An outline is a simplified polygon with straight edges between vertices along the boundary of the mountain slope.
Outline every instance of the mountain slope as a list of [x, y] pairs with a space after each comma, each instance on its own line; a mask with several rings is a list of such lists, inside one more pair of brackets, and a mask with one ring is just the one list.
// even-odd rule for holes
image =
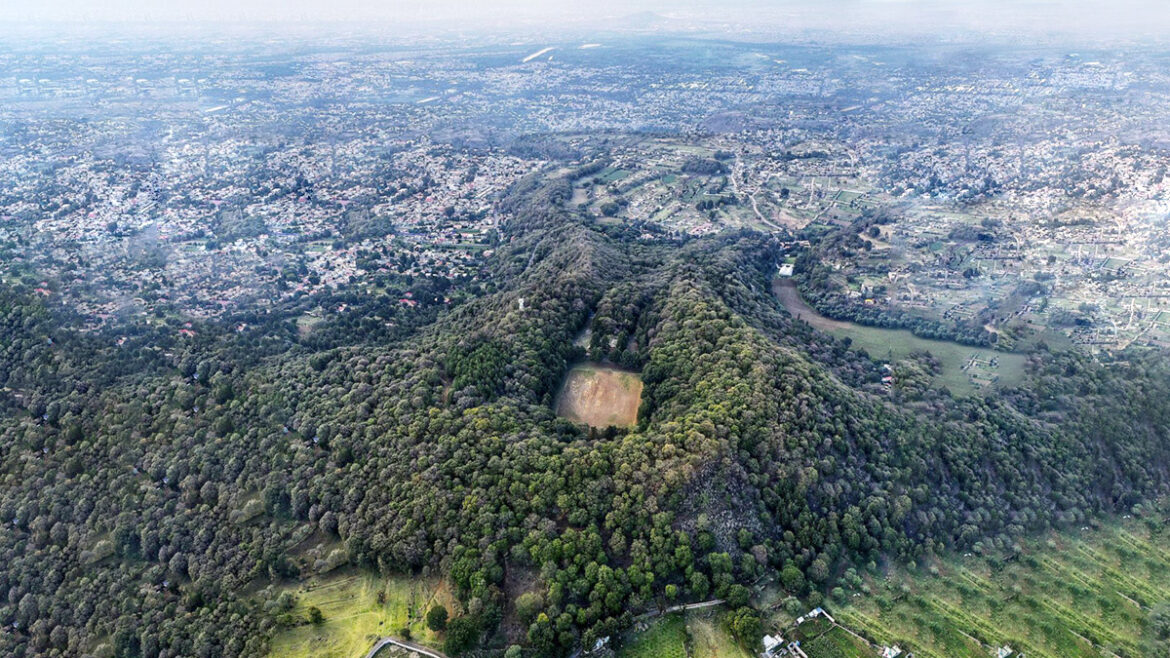
[[[912, 559], [945, 548], [962, 548], [1121, 509], [1167, 491], [1169, 380], [1161, 360], [1146, 356], [1107, 366], [1071, 355], [1038, 356], [1026, 388], [992, 399], [953, 399], [942, 393], [902, 402], [882, 391], [876, 365], [788, 317], [768, 294], [776, 247], [766, 236], [744, 232], [688, 241], [638, 239], [621, 229], [600, 228], [566, 208], [565, 182], [533, 178], [518, 185], [505, 203], [512, 217], [485, 278], [495, 290], [454, 309], [400, 344], [355, 344], [319, 352], [292, 351], [245, 364], [213, 345], [197, 359], [63, 397], [69, 422], [14, 413], [0, 419], [0, 523], [1, 592], [0, 621], [15, 630], [0, 637], [0, 648], [10, 655], [77, 655], [105, 647], [117, 655], [254, 655], [263, 651], [281, 605], [243, 592], [317, 568], [294, 549], [310, 535], [334, 540], [353, 564], [390, 573], [437, 568], [448, 576], [466, 610], [448, 633], [449, 650], [520, 641], [549, 656], [618, 631], [659, 598], [744, 597], [743, 584], [772, 569], [796, 595], [828, 583], [843, 566], [889, 557]], [[593, 329], [590, 351], [642, 370], [646, 388], [637, 428], [591, 433], [555, 417], [551, 407], [560, 378], [586, 352], [572, 341], [586, 325]], [[514, 582], [529, 583], [540, 605], [521, 616], [506, 593]], [[509, 637], [497, 630], [505, 617], [527, 632]], [[8, 324], [5, 338], [20, 337], [21, 328]]]

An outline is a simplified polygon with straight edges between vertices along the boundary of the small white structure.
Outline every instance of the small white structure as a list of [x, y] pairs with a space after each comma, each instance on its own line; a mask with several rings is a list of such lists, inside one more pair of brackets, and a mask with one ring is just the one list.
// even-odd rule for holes
[[1008, 658], [1013, 653], [1013, 649], [1009, 645], [1004, 645], [996, 650], [996, 654], [997, 658]]
[[763, 642], [764, 651], [762, 655], [766, 658], [770, 658], [774, 655], [777, 649], [781, 649], [784, 645], [784, 641], [782, 637], [778, 635], [774, 636], [768, 635], [764, 635]]
[[795, 625], [799, 626], [805, 622], [823, 616], [832, 623], [836, 623], [834, 618], [832, 618], [823, 608], [819, 607], [812, 610], [805, 615], [797, 618]]
[[883, 647], [880, 653], [881, 658], [896, 658], [901, 655], [902, 651], [897, 645], [890, 647]]
[[792, 277], [794, 273], [794, 264], [790, 263], [783, 263], [778, 266], [778, 276], [783, 277]]

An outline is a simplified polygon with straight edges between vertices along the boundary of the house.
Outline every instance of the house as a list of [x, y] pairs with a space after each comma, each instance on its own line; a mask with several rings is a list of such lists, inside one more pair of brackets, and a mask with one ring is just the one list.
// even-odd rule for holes
[[774, 636], [768, 635], [763, 636], [763, 643], [764, 651], [762, 655], [766, 658], [771, 658], [775, 655], [777, 655], [777, 650], [782, 648], [784, 644], [783, 638], [779, 635]]
[[881, 658], [896, 658], [901, 655], [902, 651], [897, 645], [890, 647], [882, 647], [880, 654]]
[[797, 618], [795, 625], [799, 626], [806, 621], [810, 621], [818, 617], [823, 616], [831, 623], [836, 623], [834, 618], [832, 618], [823, 608], [819, 607], [812, 610], [805, 615]]

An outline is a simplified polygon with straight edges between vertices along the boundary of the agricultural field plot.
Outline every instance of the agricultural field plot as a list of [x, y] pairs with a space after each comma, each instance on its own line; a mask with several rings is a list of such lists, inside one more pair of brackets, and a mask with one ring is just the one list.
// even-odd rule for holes
[[636, 374], [614, 368], [592, 364], [585, 364], [573, 368], [567, 376], [557, 399], [556, 410], [559, 416], [594, 427], [629, 426], [636, 424], [643, 386], [640, 377]]
[[865, 211], [883, 204], [885, 198], [878, 198], [868, 182], [857, 175], [846, 153], [822, 153], [822, 145], [806, 145], [795, 150], [818, 152], [812, 159], [790, 154], [779, 158], [770, 146], [713, 140], [694, 143], [666, 138], [642, 138], [612, 147], [612, 159], [602, 168], [573, 182], [572, 203], [586, 208], [603, 224], [610, 225], [626, 222], [650, 222], [672, 231], [700, 235], [727, 229], [748, 228], [767, 233], [785, 229], [798, 230], [815, 221], [838, 224], [850, 222]]
[[777, 279], [773, 286], [774, 293], [790, 314], [825, 332], [852, 340], [852, 348], [863, 350], [874, 360], [895, 362], [906, 358], [916, 352], [928, 352], [939, 360], [942, 369], [936, 380], [955, 395], [969, 395], [994, 386], [1013, 386], [1022, 382], [1027, 355], [964, 345], [949, 341], [922, 338], [907, 330], [865, 326], [852, 322], [836, 320], [820, 314], [803, 300], [790, 279]]
[[802, 648], [810, 658], [877, 658], [878, 653], [863, 642], [839, 627], [835, 627], [802, 645]]
[[[412, 642], [438, 647], [442, 643], [437, 635], [426, 627], [424, 616], [429, 607], [439, 602], [454, 613], [457, 603], [438, 579], [400, 578], [383, 579], [371, 574], [351, 572], [346, 574], [313, 580], [289, 590], [297, 599], [291, 615], [300, 624], [279, 631], [271, 642], [269, 656], [285, 658], [353, 658], [362, 656], [383, 636], [401, 637], [403, 628], [409, 628]], [[314, 607], [321, 611], [324, 621], [318, 625], [308, 623], [309, 610]]]
[[752, 658], [752, 654], [741, 647], [726, 629], [724, 617], [726, 612], [695, 611], [683, 614], [672, 614], [649, 623], [649, 627], [626, 643], [617, 654], [621, 658]]
[[[1100, 529], [1053, 535], [1026, 543], [1017, 555], [971, 556], [940, 561], [932, 567], [914, 572], [895, 570], [882, 579], [872, 579], [867, 583], [872, 593], [851, 598], [849, 603], [832, 611], [841, 624], [877, 643], [900, 645], [921, 658], [983, 658], [996, 647], [1007, 646], [1032, 658], [1066, 658], [1108, 656], [1138, 658], [1145, 655], [1141, 640], [1150, 608], [1170, 599], [1170, 553], [1164, 532], [1155, 534], [1139, 522], [1125, 521]], [[849, 656], [849, 652], [816, 654], [809, 650], [810, 657]]]
[[[754, 163], [741, 169], [732, 155], [713, 144], [689, 144], [663, 139], [647, 138], [627, 145], [627, 150], [615, 151], [615, 158], [609, 165], [575, 182], [572, 203], [586, 206], [604, 225], [628, 221], [648, 221], [668, 229], [698, 235], [728, 228], [747, 227], [766, 232], [775, 231], [783, 213], [775, 206], [774, 198], [778, 192], [765, 191], [767, 179]], [[707, 171], [687, 169], [696, 160], [721, 163]], [[761, 162], [762, 152], [745, 155], [745, 161], [756, 163]]]
[[811, 658], [876, 658], [878, 653], [864, 641], [854, 636], [841, 627], [830, 623], [824, 619], [814, 619], [798, 627], [789, 639], [799, 641], [802, 650]]

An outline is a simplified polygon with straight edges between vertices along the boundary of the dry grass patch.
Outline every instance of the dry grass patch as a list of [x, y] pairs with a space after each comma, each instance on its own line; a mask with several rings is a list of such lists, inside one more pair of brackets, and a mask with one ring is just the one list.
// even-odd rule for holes
[[573, 368], [569, 373], [558, 397], [556, 409], [559, 416], [595, 427], [622, 426], [631, 426], [636, 423], [643, 385], [639, 375], [613, 368], [593, 365], [583, 365]]

